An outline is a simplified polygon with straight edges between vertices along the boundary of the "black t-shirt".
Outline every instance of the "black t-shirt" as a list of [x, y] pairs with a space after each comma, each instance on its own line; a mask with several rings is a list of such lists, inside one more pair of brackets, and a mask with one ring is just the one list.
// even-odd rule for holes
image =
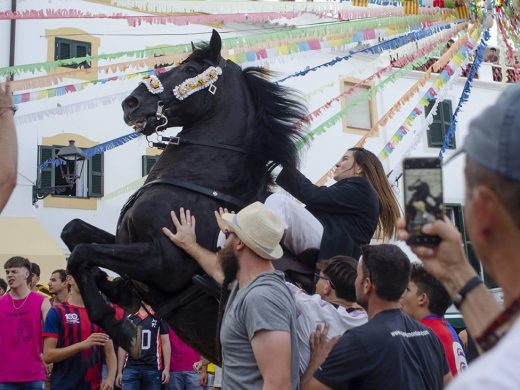
[[349, 330], [342, 336], [325, 361], [313, 375], [316, 379], [327, 386], [334, 389], [367, 389], [371, 390], [384, 389], [400, 390], [405, 389], [419, 390], [424, 389], [443, 389], [443, 377], [450, 372], [441, 342], [431, 330], [409, 317], [400, 310], [396, 309], [383, 311], [378, 314], [366, 324]]
[[134, 324], [142, 327], [142, 337], [141, 356], [139, 360], [135, 360], [128, 354], [125, 367], [138, 368], [152, 370], [163, 370], [162, 351], [162, 346], [160, 340], [160, 335], [168, 334], [168, 328], [166, 322], [162, 320], [158, 320], [151, 316], [147, 315], [141, 316], [139, 311], [137, 314], [128, 315], [128, 317]]

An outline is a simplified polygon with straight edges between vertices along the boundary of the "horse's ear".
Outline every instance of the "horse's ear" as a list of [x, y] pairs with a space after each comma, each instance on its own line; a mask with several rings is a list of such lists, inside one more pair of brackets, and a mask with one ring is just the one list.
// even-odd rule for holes
[[213, 28], [212, 35], [210, 41], [210, 59], [217, 63], [219, 59], [222, 45], [221, 38], [218, 32], [214, 29]]
[[196, 48], [193, 42], [194, 41], [189, 42], [191, 43], [192, 52], [196, 50]]

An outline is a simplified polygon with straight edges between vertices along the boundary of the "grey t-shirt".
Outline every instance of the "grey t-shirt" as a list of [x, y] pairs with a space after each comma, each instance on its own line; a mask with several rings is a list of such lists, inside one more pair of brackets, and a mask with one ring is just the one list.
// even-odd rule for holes
[[296, 312], [294, 298], [286, 286], [283, 273], [279, 271], [262, 273], [254, 279], [246, 286], [238, 289], [238, 282], [234, 283], [226, 308], [220, 334], [223, 358], [223, 379], [222, 384], [224, 389], [245, 389], [249, 390], [262, 389], [263, 379], [258, 368], [252, 348], [251, 342], [256, 332], [263, 330], [286, 331], [291, 334], [291, 367], [292, 389], [299, 389], [299, 359], [296, 323]]

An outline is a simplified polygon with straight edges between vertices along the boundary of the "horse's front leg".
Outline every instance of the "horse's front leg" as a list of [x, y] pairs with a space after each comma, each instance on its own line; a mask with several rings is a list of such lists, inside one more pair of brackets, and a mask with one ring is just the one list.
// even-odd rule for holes
[[101, 266], [112, 270], [122, 275], [127, 275], [133, 279], [147, 282], [157, 275], [161, 261], [159, 252], [152, 243], [138, 243], [127, 245], [102, 245], [80, 244], [75, 247], [69, 259], [68, 268], [77, 283], [91, 320], [100, 326], [124, 349], [130, 353], [132, 357], [139, 359], [141, 344], [141, 330], [126, 319], [116, 320], [114, 309], [107, 304], [100, 293], [96, 284], [99, 280], [99, 275], [94, 267]]
[[67, 223], [63, 229], [61, 235], [62, 239], [70, 251], [72, 252], [76, 245], [83, 243], [111, 244], [115, 244], [115, 236], [80, 219], [75, 219]]

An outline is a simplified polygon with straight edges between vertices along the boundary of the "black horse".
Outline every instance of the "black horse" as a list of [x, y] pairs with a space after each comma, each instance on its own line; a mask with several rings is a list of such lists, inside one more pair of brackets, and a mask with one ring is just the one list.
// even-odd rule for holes
[[[220, 205], [236, 211], [255, 200], [264, 200], [271, 181], [268, 164], [278, 163], [284, 166], [297, 166], [298, 152], [296, 145], [305, 130], [307, 111], [300, 98], [293, 91], [268, 81], [269, 72], [260, 68], [241, 69], [238, 65], [221, 57], [221, 38], [215, 30], [209, 43], [198, 46], [186, 60], [172, 70], [144, 80], [122, 103], [126, 123], [146, 135], [171, 126], [183, 126], [178, 136], [167, 140], [168, 145], [148, 176], [147, 182], [130, 199], [122, 210], [115, 236], [79, 220], [70, 221], [63, 230], [62, 238], [72, 252], [67, 265], [78, 284], [91, 320], [105, 329], [115, 342], [135, 356], [141, 351], [140, 331], [128, 321], [114, 318], [114, 310], [106, 301], [100, 291], [112, 302], [134, 312], [143, 300], [151, 305], [159, 316], [164, 317], [181, 338], [212, 361], [219, 362], [216, 339], [218, 302], [214, 295], [206, 293], [192, 280], [196, 274], [202, 274], [201, 267], [182, 250], [172, 244], [160, 230], [165, 226], [174, 229], [169, 212], [184, 207], [192, 210], [197, 219], [197, 239], [202, 246], [215, 251], [218, 228], [213, 213]], [[122, 276], [111, 281], [98, 267], [106, 267]]]

